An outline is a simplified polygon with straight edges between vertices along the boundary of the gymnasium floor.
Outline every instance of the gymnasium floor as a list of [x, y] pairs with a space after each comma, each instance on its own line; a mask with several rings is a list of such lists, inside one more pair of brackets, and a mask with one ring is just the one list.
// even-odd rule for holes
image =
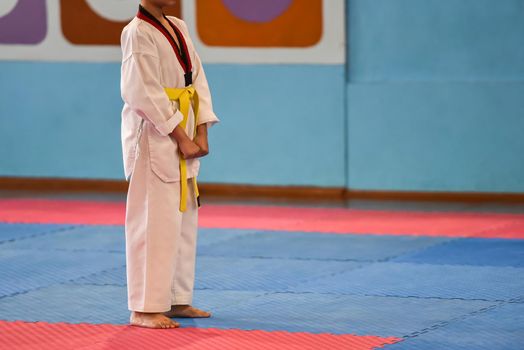
[[354, 201], [347, 203], [308, 204], [264, 201], [226, 202], [203, 198], [200, 216], [194, 306], [213, 312], [209, 319], [177, 319], [183, 328], [158, 330], [129, 326], [126, 294], [124, 220], [124, 195], [92, 194], [41, 194], [0, 191], [0, 349], [393, 349], [522, 349], [524, 338], [524, 204], [496, 204]]

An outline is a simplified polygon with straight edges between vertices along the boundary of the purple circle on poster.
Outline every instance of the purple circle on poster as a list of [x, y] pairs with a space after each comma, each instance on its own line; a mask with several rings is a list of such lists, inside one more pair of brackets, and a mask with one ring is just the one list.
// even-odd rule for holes
[[287, 10], [294, 0], [222, 0], [225, 6], [238, 18], [251, 22], [270, 22]]
[[37, 44], [43, 41], [47, 34], [47, 9], [45, 0], [18, 0], [16, 6], [8, 13], [0, 17], [0, 43], [5, 44]]

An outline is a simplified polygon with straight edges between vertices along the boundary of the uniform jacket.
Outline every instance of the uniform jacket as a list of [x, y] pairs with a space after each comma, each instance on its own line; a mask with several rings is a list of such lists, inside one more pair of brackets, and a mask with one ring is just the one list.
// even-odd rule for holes
[[[140, 147], [138, 145], [141, 137], [146, 138], [149, 146], [149, 156], [152, 170], [165, 182], [180, 181], [179, 154], [177, 141], [169, 134], [183, 118], [178, 102], [169, 100], [163, 87], [185, 88], [184, 71], [171, 45], [162, 32], [146, 21], [135, 16], [124, 28], [121, 34], [122, 63], [121, 68], [121, 96], [124, 102], [121, 117], [121, 136], [125, 177], [129, 182]], [[208, 128], [220, 121], [213, 111], [211, 95], [202, 63], [190, 37], [187, 25], [182, 19], [172, 16], [166, 16], [182, 33], [186, 42], [193, 68], [193, 85], [199, 96], [199, 113], [198, 124], [208, 123]], [[187, 159], [187, 178], [199, 175], [200, 158]], [[186, 127], [186, 134], [192, 139], [194, 127], [194, 112], [191, 106]]]

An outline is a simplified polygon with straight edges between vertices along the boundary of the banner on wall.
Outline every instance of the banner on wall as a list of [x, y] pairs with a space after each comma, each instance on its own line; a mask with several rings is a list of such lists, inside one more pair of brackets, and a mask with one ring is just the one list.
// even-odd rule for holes
[[[166, 14], [182, 18], [187, 24], [196, 47], [203, 61], [210, 63], [297, 63], [340, 64], [345, 62], [345, 20], [344, 0], [180, 0], [177, 5], [165, 9]], [[121, 60], [120, 35], [122, 29], [137, 13], [139, 0], [0, 0], [0, 59], [9, 60], [72, 61], [93, 62]]]

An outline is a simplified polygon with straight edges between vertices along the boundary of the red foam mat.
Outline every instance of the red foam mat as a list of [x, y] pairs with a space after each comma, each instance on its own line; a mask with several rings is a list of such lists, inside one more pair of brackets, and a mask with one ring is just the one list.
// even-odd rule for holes
[[121, 202], [88, 201], [70, 200], [28, 199], [24, 198], [18, 199], [0, 199], [0, 222], [39, 223], [78, 224], [123, 225], [125, 216], [125, 203]]
[[208, 207], [200, 219], [200, 226], [205, 227], [223, 228], [264, 229], [291, 231], [374, 234], [473, 237], [524, 238], [524, 215], [491, 213], [451, 212], [428, 212], [367, 210], [336, 208], [313, 208], [291, 207], [223, 205]]
[[[442, 236], [463, 237], [524, 238], [524, 215], [520, 214], [455, 212], [430, 212], [365, 210], [338, 208], [312, 208], [284, 206], [240, 205], [216, 205], [204, 204], [199, 211], [199, 227], [317, 232], [348, 234], [376, 234]], [[90, 224], [123, 225], [125, 216], [125, 202], [33, 199], [0, 199], [0, 222], [79, 224]]]
[[92, 324], [82, 323], [78, 324], [12, 321], [0, 321], [0, 349], [36, 350], [79, 349], [85, 350], [120, 349], [132, 350], [155, 349], [162, 349], [213, 350], [217, 349], [240, 350], [251, 349], [255, 350], [272, 349], [286, 350], [291, 349], [298, 350], [315, 349], [373, 349], [402, 340], [396, 337], [361, 336], [349, 334], [340, 335], [324, 333], [318, 334], [298, 332], [228, 329], [184, 327], [173, 329], [151, 329], [127, 325]]

